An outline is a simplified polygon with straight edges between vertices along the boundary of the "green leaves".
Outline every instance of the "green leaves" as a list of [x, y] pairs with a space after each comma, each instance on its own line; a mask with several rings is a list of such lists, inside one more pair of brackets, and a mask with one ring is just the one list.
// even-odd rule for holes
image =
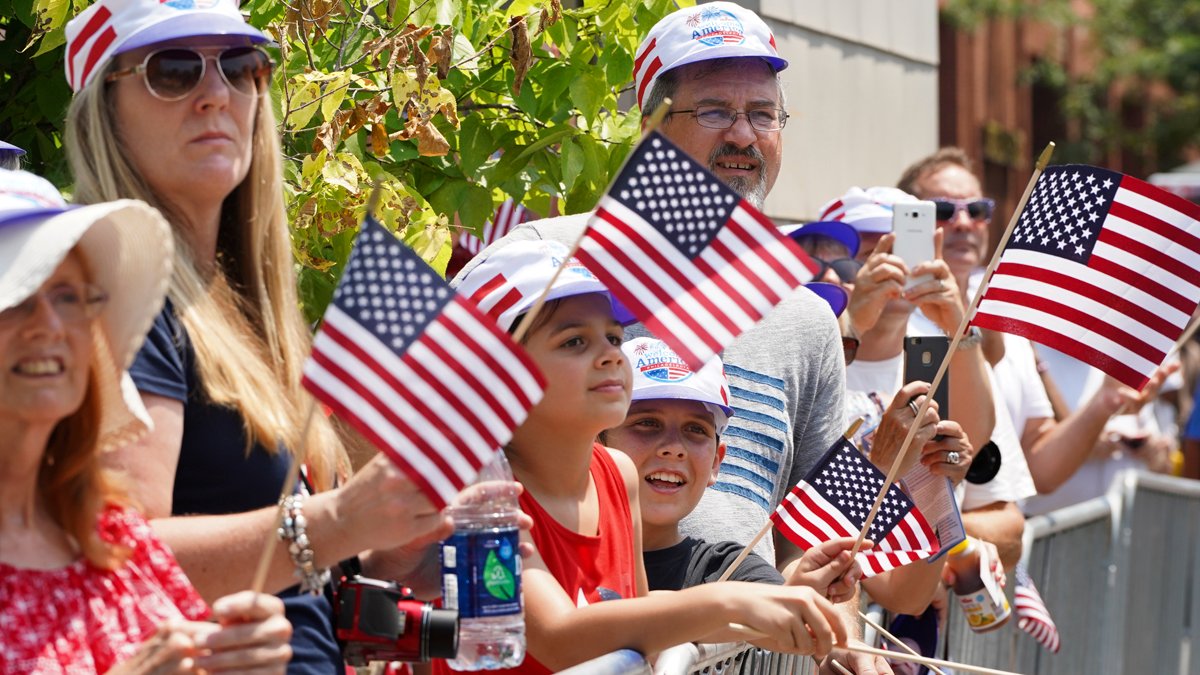
[[[251, 22], [277, 40], [274, 58], [279, 64], [271, 87], [285, 156], [284, 189], [306, 315], [318, 318], [331, 296], [376, 182], [382, 187], [378, 218], [439, 270], [444, 269], [459, 227], [478, 232], [503, 200], [513, 197], [539, 213], [584, 211], [593, 208], [638, 133], [638, 116], [618, 109], [617, 94], [632, 82], [633, 53], [646, 30], [674, 7], [674, 0], [585, 0], [583, 8], [564, 9], [560, 0], [309, 0], [299, 5], [267, 0], [244, 0], [241, 7]], [[69, 184], [62, 165], [61, 130], [70, 94], [63, 76], [62, 26], [91, 0], [0, 0], [0, 31], [0, 89], [6, 96], [0, 111], [0, 136], [28, 148], [33, 169]]]

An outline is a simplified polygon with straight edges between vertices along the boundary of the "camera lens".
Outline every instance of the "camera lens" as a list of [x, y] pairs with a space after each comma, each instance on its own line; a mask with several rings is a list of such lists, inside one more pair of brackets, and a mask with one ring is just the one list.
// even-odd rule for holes
[[454, 659], [457, 655], [459, 638], [459, 615], [457, 610], [435, 609], [426, 607], [422, 624], [424, 636], [422, 642], [427, 650], [426, 658]]

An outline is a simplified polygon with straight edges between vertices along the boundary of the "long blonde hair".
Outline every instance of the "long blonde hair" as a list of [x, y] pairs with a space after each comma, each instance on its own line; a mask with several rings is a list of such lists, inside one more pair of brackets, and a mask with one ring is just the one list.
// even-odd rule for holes
[[[260, 96], [255, 118], [252, 160], [246, 177], [223, 202], [216, 269], [206, 276], [198, 270], [186, 236], [189, 224], [167, 196], [153, 191], [130, 160], [116, 131], [113, 100], [103, 82], [112, 62], [70, 102], [64, 143], [75, 180], [75, 201], [87, 204], [123, 198], [138, 198], [161, 210], [173, 227], [176, 255], [168, 295], [190, 339], [203, 392], [211, 402], [239, 411], [248, 439], [259, 442], [273, 453], [278, 445], [298, 449], [310, 397], [300, 384], [302, 365], [309, 352], [311, 336], [300, 311], [289, 230], [283, 198], [279, 145], [270, 96]], [[345, 447], [326, 417], [317, 413], [311, 426], [304, 458], [312, 481], [323, 490], [350, 470]]]

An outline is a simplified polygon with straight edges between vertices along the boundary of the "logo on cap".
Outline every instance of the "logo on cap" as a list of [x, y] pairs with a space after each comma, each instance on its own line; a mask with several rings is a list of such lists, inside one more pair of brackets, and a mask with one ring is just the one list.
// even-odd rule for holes
[[692, 39], [710, 47], [726, 44], [741, 44], [745, 39], [743, 24], [735, 15], [727, 10], [708, 8], [691, 15], [687, 20], [687, 25], [692, 28]]
[[671, 350], [657, 347], [644, 343], [636, 347], [633, 351], [638, 360], [634, 365], [642, 375], [654, 381], [668, 383], [680, 382], [690, 377], [693, 373], [688, 364]]
[[[583, 264], [573, 257], [567, 260], [564, 271], [585, 279], [592, 280], [596, 280], [596, 277]], [[555, 257], [551, 259], [553, 267], [558, 267], [563, 264], [561, 258]]]

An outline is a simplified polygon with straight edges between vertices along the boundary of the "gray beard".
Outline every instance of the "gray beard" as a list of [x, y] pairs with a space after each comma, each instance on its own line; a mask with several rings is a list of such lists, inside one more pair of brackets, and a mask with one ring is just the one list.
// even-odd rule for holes
[[728, 180], [726, 184], [754, 207], [761, 211], [765, 202], [766, 192], [765, 158], [756, 146], [751, 145], [742, 151], [728, 144], [716, 148], [710, 155], [708, 167], [713, 174], [717, 176], [716, 163], [723, 157], [744, 154], [756, 160], [759, 164], [755, 175], [748, 177], [735, 177]]
[[766, 194], [766, 189], [765, 176], [761, 174], [751, 178], [736, 177], [729, 180], [726, 184], [759, 211], [763, 210]]

